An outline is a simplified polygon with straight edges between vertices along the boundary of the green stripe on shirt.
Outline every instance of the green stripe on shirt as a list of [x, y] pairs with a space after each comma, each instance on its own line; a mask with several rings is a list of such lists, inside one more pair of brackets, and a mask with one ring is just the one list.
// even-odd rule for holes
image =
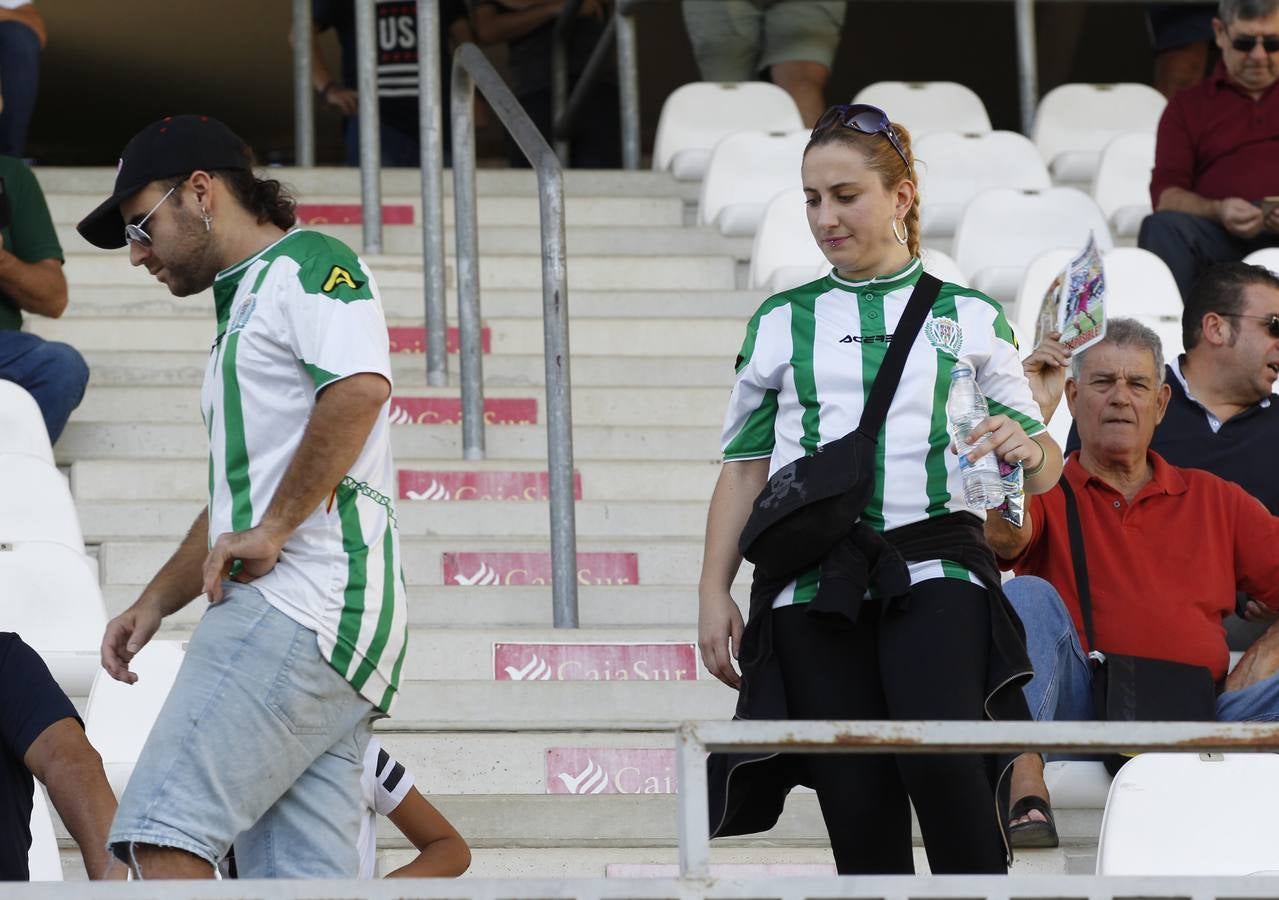
[[239, 388], [236, 363], [240, 331], [227, 335], [222, 363], [223, 389], [223, 417], [225, 456], [225, 475], [232, 500], [231, 522], [233, 531], [238, 532], [253, 528], [253, 517], [248, 455], [241, 395]]
[[[869, 399], [870, 393], [887, 351], [888, 343], [884, 341], [869, 341], [865, 339], [885, 335], [882, 298], [877, 294], [873, 300], [868, 299], [866, 293], [858, 293], [857, 300], [860, 333], [863, 339], [861, 347], [863, 394], [863, 411]], [[885, 491], [885, 440], [883, 434], [886, 423], [875, 446], [875, 482], [872, 496], [862, 514], [862, 520], [878, 531], [883, 531], [885, 522], [883, 511]]]
[[[946, 455], [949, 451], [949, 436], [946, 406], [950, 385], [950, 372], [955, 360], [934, 350], [936, 357], [936, 373], [934, 385], [932, 411], [929, 433], [929, 446], [925, 461], [927, 506], [926, 514], [930, 517], [938, 517], [948, 513], [947, 505], [952, 497], [948, 488], [948, 472]], [[954, 296], [950, 295], [935, 302], [932, 309], [932, 316], [959, 320]]]
[[347, 556], [348, 564], [347, 582], [344, 591], [344, 604], [340, 617], [334, 651], [330, 662], [337, 671], [346, 676], [358, 642], [365, 605], [365, 592], [367, 584], [367, 564], [368, 548], [364, 541], [357, 504], [359, 493], [346, 483], [340, 483], [336, 490], [337, 504], [343, 540], [343, 549]]
[[791, 367], [797, 398], [804, 408], [802, 416], [803, 435], [800, 439], [800, 444], [808, 455], [815, 453], [820, 441], [820, 405], [818, 399], [815, 379], [813, 353], [815, 334], [814, 304], [809, 297], [807, 302], [792, 302], [791, 307], [791, 328], [792, 346]]
[[394, 614], [396, 585], [394, 551], [394, 534], [388, 516], [388, 523], [383, 536], [383, 583], [382, 602], [373, 637], [366, 651], [362, 662], [351, 679], [352, 687], [361, 692], [369, 676], [375, 669], [388, 642]]

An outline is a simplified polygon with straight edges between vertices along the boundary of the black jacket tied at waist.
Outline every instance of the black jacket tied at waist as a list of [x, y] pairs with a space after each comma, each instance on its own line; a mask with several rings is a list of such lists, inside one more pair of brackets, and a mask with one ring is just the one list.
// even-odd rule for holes
[[[807, 615], [828, 616], [851, 627], [859, 621], [869, 594], [884, 615], [910, 600], [910, 578], [906, 563], [944, 559], [965, 567], [985, 585], [991, 608], [985, 710], [986, 717], [998, 720], [1028, 720], [1030, 716], [1021, 688], [1032, 676], [1023, 627], [1002, 590], [999, 572], [977, 516], [957, 512], [881, 533], [860, 522], [821, 559], [818, 594], [807, 606]], [[782, 810], [787, 792], [806, 781], [806, 767], [795, 764], [796, 757], [776, 754], [715, 754], [708, 758], [709, 806], [711, 837], [752, 833], [772, 829]], [[773, 601], [798, 573], [768, 573], [757, 567], [752, 587], [748, 619], [739, 654], [742, 679], [735, 719], [788, 720], [781, 670], [772, 648], [771, 613]], [[929, 659], [920, 658], [918, 665], [928, 667]], [[936, 672], [937, 680], [945, 680], [946, 672]]]

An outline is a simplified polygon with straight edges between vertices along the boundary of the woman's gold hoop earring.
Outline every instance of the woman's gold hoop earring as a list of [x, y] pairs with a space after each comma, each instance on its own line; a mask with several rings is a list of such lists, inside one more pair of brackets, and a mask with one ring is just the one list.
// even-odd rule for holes
[[[909, 233], [904, 220], [900, 220], [894, 219], [892, 223], [892, 228], [894, 236], [898, 243], [903, 246], [908, 243]], [[901, 233], [898, 233], [897, 227], [898, 221], [901, 221]]]

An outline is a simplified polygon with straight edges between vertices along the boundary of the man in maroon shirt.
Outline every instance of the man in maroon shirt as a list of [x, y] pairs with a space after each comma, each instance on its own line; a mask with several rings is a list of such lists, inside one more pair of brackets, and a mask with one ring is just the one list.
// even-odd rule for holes
[[1262, 247], [1279, 245], [1279, 203], [1267, 203], [1267, 198], [1279, 201], [1279, 89], [1279, 0], [1222, 0], [1212, 28], [1223, 58], [1209, 79], [1174, 96], [1159, 123], [1150, 194], [1155, 212], [1142, 223], [1138, 245], [1159, 255], [1172, 271], [1184, 298], [1200, 271], [1213, 263], [1237, 260]]
[[[1090, 647], [1084, 634], [1061, 486], [1029, 499], [1024, 525], [1017, 529], [997, 515], [986, 519], [986, 537], [999, 559], [1018, 574], [1004, 589], [1023, 622], [1035, 676], [1024, 689], [1033, 716], [1039, 720], [1092, 720], [1090, 649], [1155, 658], [1206, 667], [1221, 687], [1216, 714], [1222, 722], [1279, 718], [1279, 654], [1263, 637], [1248, 667], [1226, 678], [1228, 652], [1223, 622], [1235, 609], [1236, 590], [1244, 590], [1270, 609], [1279, 609], [1279, 520], [1242, 488], [1205, 471], [1171, 466], [1148, 447], [1170, 399], [1158, 336], [1141, 323], [1123, 318], [1108, 321], [1106, 339], [1071, 358], [1072, 378], [1065, 380], [1066, 357], [1059, 345], [1038, 348], [1024, 363], [1037, 401], [1047, 421], [1064, 392], [1078, 430], [1081, 449], [1069, 457], [1062, 476], [1076, 495], [1090, 587], [1096, 648]], [[1014, 763], [1011, 835], [1014, 846], [1056, 846], [1041, 756], [1025, 753]]]

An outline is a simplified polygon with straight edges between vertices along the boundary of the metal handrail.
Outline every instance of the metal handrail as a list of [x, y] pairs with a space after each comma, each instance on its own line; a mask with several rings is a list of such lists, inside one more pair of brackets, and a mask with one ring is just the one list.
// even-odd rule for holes
[[[446, 271], [444, 226], [442, 100], [440, 65], [434, 52], [419, 52], [419, 132], [421, 183], [421, 206], [424, 272], [425, 338], [428, 386], [445, 387], [448, 382], [447, 357]], [[441, 27], [438, 0], [420, 0], [416, 3], [418, 48], [439, 48]]]
[[377, 41], [374, 0], [355, 0], [359, 134], [359, 163], [361, 183], [363, 254], [380, 254], [382, 249], [381, 185], [380, 180], [381, 164], [380, 133], [376, 57]]
[[1106, 753], [1150, 752], [1279, 752], [1279, 723], [899, 721], [736, 721], [683, 722], [676, 734], [680, 871], [682, 878], [709, 877], [709, 835], [708, 782], [705, 755], [707, 751], [827, 753], [1019, 753], [1027, 751]]
[[562, 166], [538, 128], [478, 47], [471, 42], [458, 47], [453, 56], [451, 107], [458, 305], [464, 457], [481, 460], [485, 454], [476, 177], [474, 94], [477, 87], [537, 173], [542, 250], [544, 345], [554, 624], [558, 629], [578, 626], [576, 546], [573, 483], [573, 459], [563, 178]]
[[310, 0], [293, 0], [291, 41], [293, 48], [295, 162], [299, 167], [313, 167], [315, 163], [315, 96], [311, 88], [312, 76], [312, 21]]

